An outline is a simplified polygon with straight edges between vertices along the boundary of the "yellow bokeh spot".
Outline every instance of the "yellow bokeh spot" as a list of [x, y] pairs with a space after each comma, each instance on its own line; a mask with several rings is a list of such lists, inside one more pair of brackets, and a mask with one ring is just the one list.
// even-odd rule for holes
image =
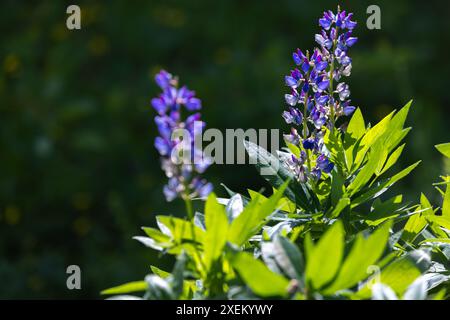
[[81, 18], [82, 20], [82, 26], [86, 26], [90, 25], [96, 21], [100, 15], [103, 9], [101, 5], [97, 4], [89, 4], [91, 5], [86, 5], [81, 8], [82, 14]]
[[81, 193], [77, 193], [72, 196], [72, 203], [74, 207], [78, 210], [82, 211], [86, 210], [90, 208], [92, 202], [91, 197], [90, 195], [86, 193], [80, 192]]
[[69, 34], [67, 27], [63, 24], [58, 24], [54, 26], [51, 33], [53, 39], [57, 41], [61, 41], [66, 39]]
[[91, 227], [91, 223], [90, 223], [89, 219], [88, 219], [84, 217], [80, 217], [75, 220], [73, 224], [73, 228], [75, 232], [78, 236], [85, 236], [89, 231]]
[[225, 64], [229, 62], [231, 57], [231, 53], [229, 49], [225, 48], [219, 48], [215, 53], [215, 60], [217, 64]]
[[4, 212], [4, 216], [5, 222], [9, 225], [16, 225], [20, 222], [21, 214], [20, 209], [15, 206], [7, 206]]
[[109, 49], [109, 42], [107, 38], [103, 36], [97, 35], [92, 38], [89, 42], [88, 46], [91, 53], [95, 56], [101, 56], [105, 54]]
[[4, 60], [4, 69], [6, 73], [14, 73], [18, 70], [20, 66], [20, 62], [19, 58], [15, 55], [14, 54], [10, 54], [6, 56]]
[[153, 12], [154, 19], [160, 24], [168, 27], [175, 28], [179, 28], [185, 25], [186, 21], [186, 17], [185, 13], [181, 10], [177, 8], [165, 6], [161, 6], [156, 8]]

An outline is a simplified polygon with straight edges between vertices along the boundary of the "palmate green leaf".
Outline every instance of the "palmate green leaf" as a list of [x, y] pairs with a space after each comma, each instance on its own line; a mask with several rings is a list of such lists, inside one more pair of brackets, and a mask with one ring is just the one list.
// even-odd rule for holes
[[450, 143], [443, 143], [445, 144], [440, 144], [435, 146], [438, 151], [442, 153], [442, 154], [448, 158], [450, 158]]
[[338, 130], [332, 130], [334, 131], [327, 130], [324, 136], [324, 142], [326, 146], [330, 152], [330, 157], [332, 162], [335, 163], [338, 168], [342, 168], [346, 171], [348, 171], [348, 166], [344, 146], [342, 141], [341, 134]]
[[365, 157], [367, 152], [374, 143], [385, 133], [388, 128], [390, 122], [395, 112], [394, 111], [384, 118], [373, 127], [369, 129], [366, 133], [361, 139], [360, 145], [360, 149], [357, 153], [355, 158], [353, 168], [359, 168], [362, 163]]
[[285, 194], [288, 198], [302, 208], [306, 210], [315, 212], [319, 206], [319, 202], [316, 195], [303, 184], [298, 183], [294, 178], [291, 172], [274, 156], [263, 148], [249, 141], [244, 141], [244, 145], [250, 158], [262, 176], [274, 187], [278, 189], [286, 180], [292, 180], [286, 189]]
[[344, 229], [341, 221], [336, 221], [325, 233], [307, 256], [307, 264], [305, 273], [307, 286], [308, 284], [314, 289], [318, 290], [330, 281], [331, 281], [336, 274], [340, 266], [344, 251]]
[[[202, 243], [204, 239], [204, 231], [196, 226], [192, 226], [192, 223], [183, 219], [178, 218], [169, 216], [160, 215], [156, 217], [159, 226], [167, 229], [165, 232], [168, 232], [172, 238], [174, 242], [179, 243], [186, 240], [190, 241], [194, 241]], [[192, 230], [194, 230], [194, 235], [192, 231]]]
[[429, 225], [429, 227], [436, 237], [448, 237], [448, 235], [441, 229], [439, 224], [434, 221], [429, 219], [429, 217], [434, 215], [435, 212], [431, 204], [424, 194], [422, 194], [420, 199], [422, 210], [426, 209], [426, 213], [424, 216], [427, 221]]
[[406, 223], [406, 224], [403, 230], [402, 239], [407, 242], [412, 243], [427, 225], [428, 223], [426, 219], [419, 213], [418, 213], [411, 216]]
[[371, 213], [358, 215], [356, 218], [361, 219], [369, 226], [373, 227], [379, 225], [387, 220], [392, 219], [398, 216], [406, 210], [407, 206], [403, 204], [403, 195], [398, 195], [394, 197], [384, 202], [383, 202], [378, 198], [372, 203], [372, 209]]
[[373, 186], [362, 194], [357, 197], [356, 199], [352, 200], [352, 209], [370, 200], [379, 196], [389, 189], [393, 185], [397, 182], [405, 177], [411, 172], [419, 165], [421, 161], [419, 161], [404, 169], [398, 173], [393, 176], [382, 181]]
[[380, 176], [383, 174], [393, 166], [398, 160], [402, 153], [405, 146], [405, 144], [404, 144], [399, 147], [391, 154], [381, 170], [377, 170], [376, 174], [378, 175], [376, 176]]
[[389, 155], [389, 152], [387, 148], [383, 147], [379, 150], [380, 154], [378, 163], [376, 168], [374, 174], [378, 177], [384, 166]]
[[262, 200], [259, 196], [251, 200], [237, 218], [233, 220], [229, 228], [228, 239], [230, 242], [240, 246], [250, 239], [251, 236], [258, 232], [259, 228], [267, 217], [277, 209], [277, 205], [288, 185], [289, 181], [286, 181], [270, 198]]
[[410, 129], [403, 129], [404, 124], [410, 108], [412, 101], [409, 101], [398, 113], [394, 115], [395, 111], [391, 113], [372, 128], [368, 130], [366, 134], [362, 138], [360, 144], [360, 150], [358, 150], [354, 163], [354, 169], [358, 168], [363, 162], [367, 152], [377, 142], [383, 145], [384, 147], [380, 156], [380, 163], [384, 163], [388, 155], [401, 141], [407, 134]]
[[384, 148], [383, 143], [379, 142], [374, 144], [369, 154], [369, 159], [361, 170], [356, 177], [348, 187], [347, 191], [351, 197], [353, 195], [356, 193], [364, 186], [369, 182], [371, 178], [375, 173], [382, 159], [386, 155], [382, 153]]
[[345, 142], [355, 141], [362, 137], [365, 133], [366, 129], [366, 127], [363, 115], [359, 107], [354, 113], [351, 119], [347, 128], [345, 140]]
[[427, 225], [427, 220], [419, 213], [412, 215], [408, 220], [404, 228], [403, 234], [402, 235], [402, 239], [407, 242], [412, 243]]
[[205, 220], [206, 232], [203, 244], [205, 265], [208, 270], [215, 259], [216, 260], [221, 254], [224, 246], [227, 240], [228, 226], [228, 218], [224, 207], [218, 203], [215, 194], [211, 193], [208, 197], [205, 206]]
[[388, 128], [379, 141], [383, 146], [382, 150], [382, 154], [375, 173], [377, 177], [386, 172], [389, 168], [393, 166], [400, 156], [404, 146], [396, 149], [389, 157], [389, 155], [394, 148], [406, 137], [411, 128], [403, 129], [404, 124], [409, 111], [412, 100], [406, 106], [401, 109], [391, 120], [389, 124]]
[[133, 281], [135, 282], [131, 282], [114, 287], [101, 291], [101, 295], [122, 294], [130, 293], [135, 292], [145, 291], [148, 289], [148, 285], [146, 281]]
[[354, 113], [352, 117], [349, 122], [347, 129], [344, 135], [344, 139], [343, 144], [345, 151], [345, 156], [347, 164], [348, 169], [351, 169], [353, 166], [354, 159], [358, 151], [361, 147], [359, 142], [366, 132], [366, 127], [364, 119], [359, 107]]
[[264, 263], [256, 259], [251, 255], [243, 251], [232, 256], [231, 261], [232, 265], [249, 288], [256, 294], [262, 297], [284, 297], [288, 294], [287, 290], [289, 283], [289, 281], [283, 277], [269, 270], [264, 264]]
[[430, 216], [432, 215], [428, 216], [427, 217], [428, 220], [436, 223], [440, 226], [448, 230], [450, 230], [450, 219], [446, 218], [448, 217], [440, 216]]
[[407, 127], [400, 131], [393, 137], [392, 136], [392, 140], [389, 141], [388, 150], [390, 154], [398, 145], [399, 145], [412, 129], [411, 127]]
[[386, 147], [390, 152], [399, 143], [399, 139], [401, 139], [406, 135], [403, 131], [404, 125], [412, 103], [411, 99], [392, 119], [389, 124], [389, 126], [386, 131], [385, 136]]
[[322, 291], [323, 294], [330, 295], [340, 290], [351, 288], [361, 281], [367, 278], [369, 275], [367, 271], [369, 267], [377, 262], [383, 253], [389, 238], [389, 234], [391, 223], [386, 223], [375, 231], [375, 232], [365, 240], [362, 234], [358, 234], [350, 252], [346, 258], [336, 278], [333, 283]]
[[404, 227], [402, 237], [403, 240], [412, 243], [420, 233], [428, 224], [427, 216], [431, 215], [433, 214], [433, 210], [427, 198], [422, 193], [421, 198], [421, 206], [416, 210], [422, 212], [415, 214], [410, 217]]

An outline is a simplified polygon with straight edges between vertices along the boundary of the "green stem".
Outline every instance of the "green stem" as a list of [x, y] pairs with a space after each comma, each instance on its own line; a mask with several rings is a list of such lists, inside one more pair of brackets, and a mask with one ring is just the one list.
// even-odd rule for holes
[[194, 217], [193, 210], [192, 201], [189, 196], [190, 195], [185, 194], [184, 193], [182, 197], [185, 203], [187, 215], [187, 217], [190, 223], [191, 227], [191, 231], [194, 243], [195, 242], [196, 242], [195, 230], [194, 221], [193, 222]]
[[[333, 82], [334, 62], [334, 56], [333, 56], [336, 49], [336, 39], [333, 39], [333, 45], [331, 53], [331, 57], [330, 72], [329, 76], [330, 80], [329, 85], [329, 89], [330, 97], [333, 97], [334, 93], [333, 92]], [[331, 121], [332, 127], [331, 125], [331, 130], [334, 131], [335, 125], [335, 120], [336, 122], [335, 115], [336, 117], [335, 111], [334, 104], [330, 104]], [[336, 27], [336, 36], [338, 32], [338, 27]]]
[[205, 267], [201, 258], [201, 256], [198, 250], [196, 245], [197, 243], [195, 231], [194, 217], [194, 213], [191, 199], [187, 193], [182, 194], [182, 199], [184, 200], [187, 214], [187, 217], [190, 223], [192, 238], [194, 245], [193, 244], [194, 253], [200, 265], [200, 269], [202, 269], [198, 271], [202, 274], [204, 273]]
[[[303, 133], [304, 139], [306, 139], [308, 135], [307, 119], [306, 114], [307, 116], [307, 108], [308, 94], [305, 94], [304, 105], [303, 127]], [[307, 160], [307, 166], [309, 171], [311, 171], [311, 165], [310, 154], [310, 150], [308, 149], [306, 150]], [[309, 75], [309, 73], [307, 76], [308, 79]]]
[[183, 199], [185, 203], [186, 210], [188, 219], [191, 220], [194, 218], [193, 208], [191, 199], [187, 195], [183, 195]]

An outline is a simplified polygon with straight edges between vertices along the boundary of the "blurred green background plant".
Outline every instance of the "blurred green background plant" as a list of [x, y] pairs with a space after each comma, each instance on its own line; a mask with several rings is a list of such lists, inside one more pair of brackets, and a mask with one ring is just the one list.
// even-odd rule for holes
[[[336, 8], [336, 1], [155, 1], [141, 2], [119, 1], [77, 1], [82, 13], [82, 30], [68, 31], [65, 24], [69, 2], [43, 1], [8, 1], [0, 3], [0, 166], [0, 298], [99, 298], [99, 291], [112, 285], [142, 278], [160, 256], [130, 238], [140, 233], [139, 225], [153, 225], [155, 214], [168, 213], [181, 216], [183, 206], [181, 202], [165, 203], [161, 191], [166, 179], [159, 167], [158, 156], [152, 145], [156, 134], [150, 100], [158, 91], [152, 76], [162, 67], [178, 75], [203, 101], [203, 118], [211, 128], [280, 128], [288, 130], [281, 117], [284, 106], [284, 75], [292, 68], [291, 53], [297, 47], [308, 48], [314, 45], [311, 35], [320, 29], [315, 23], [323, 10]], [[414, 101], [408, 124], [413, 127], [400, 168], [421, 159], [425, 160], [414, 174], [393, 189], [404, 193], [406, 199], [417, 203], [421, 190], [437, 202], [438, 196], [431, 185], [447, 167], [433, 145], [450, 141], [449, 110], [450, 96], [446, 79], [450, 72], [450, 21], [443, 13], [450, 12], [450, 1], [367, 1], [342, 1], [342, 8], [355, 12], [359, 42], [352, 51], [353, 71], [349, 81], [354, 104], [360, 107], [368, 120], [375, 122], [413, 97]], [[250, 165], [215, 165], [208, 170], [206, 176], [221, 194], [220, 182], [239, 192], [267, 186]], [[78, 264], [82, 271], [82, 291], [66, 289], [66, 266]], [[366, 29], [366, 7], [376, 3], [381, 7], [382, 30]], [[171, 260], [156, 263], [171, 266]]]

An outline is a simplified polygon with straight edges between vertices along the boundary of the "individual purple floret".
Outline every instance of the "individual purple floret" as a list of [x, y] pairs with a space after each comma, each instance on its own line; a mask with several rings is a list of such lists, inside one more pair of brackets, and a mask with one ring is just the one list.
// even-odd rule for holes
[[167, 201], [171, 201], [181, 196], [185, 200], [197, 197], [204, 198], [212, 191], [212, 184], [197, 176], [206, 170], [211, 163], [210, 159], [206, 158], [201, 150], [195, 147], [195, 136], [201, 133], [206, 124], [201, 121], [201, 114], [197, 112], [186, 117], [184, 122], [182, 118], [183, 108], [188, 112], [201, 110], [201, 101], [195, 97], [195, 92], [190, 90], [185, 86], [178, 88], [178, 78], [173, 76], [165, 70], [161, 70], [155, 77], [155, 81], [162, 90], [162, 93], [151, 101], [153, 107], [158, 114], [154, 119], [160, 135], [155, 138], [155, 147], [161, 156], [161, 166], [169, 180], [168, 184], [164, 186], [163, 191]]
[[289, 161], [288, 166], [297, 167], [294, 171], [300, 181], [305, 182], [309, 176], [318, 181], [324, 173], [328, 174], [333, 170], [334, 165], [327, 156], [328, 152], [323, 144], [323, 137], [326, 129], [335, 130], [335, 123], [340, 116], [350, 116], [356, 108], [350, 103], [350, 87], [340, 79], [351, 75], [352, 61], [348, 54], [348, 50], [357, 42], [357, 38], [352, 35], [352, 31], [356, 26], [356, 22], [352, 21], [352, 13], [347, 14], [338, 7], [337, 14], [330, 11], [324, 12], [323, 17], [319, 19], [320, 33], [315, 35], [315, 39], [320, 47], [313, 50], [311, 54], [298, 49], [293, 52], [292, 58], [297, 67], [291, 71], [289, 75], [285, 76], [285, 84], [290, 88], [290, 92], [285, 95], [285, 100], [289, 107], [282, 115], [286, 123], [293, 125], [299, 128], [291, 128], [291, 133], [284, 136], [286, 141], [299, 147], [305, 154], [305, 161]]

